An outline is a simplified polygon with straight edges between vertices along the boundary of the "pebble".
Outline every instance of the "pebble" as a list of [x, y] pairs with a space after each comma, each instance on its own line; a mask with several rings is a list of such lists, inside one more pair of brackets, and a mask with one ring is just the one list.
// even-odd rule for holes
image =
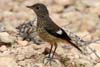
[[91, 7], [90, 9], [89, 7], [89, 12], [99, 16], [100, 14], [100, 7]]
[[55, 0], [56, 3], [64, 6], [65, 5], [70, 5], [74, 3], [76, 1], [74, 0]]
[[94, 0], [96, 1], [92, 0], [81, 0], [82, 3], [89, 6], [93, 7], [96, 6], [100, 6], [100, 0]]
[[3, 45], [0, 47], [0, 51], [6, 51], [7, 49], [8, 48], [4, 45]]
[[51, 11], [55, 13], [59, 13], [63, 11], [64, 9], [64, 7], [60, 5], [54, 4], [56, 5], [48, 6], [50, 12]]
[[6, 32], [1, 32], [0, 35], [0, 41], [6, 43], [14, 43], [15, 38], [11, 36]]
[[14, 58], [15, 57], [9, 56], [0, 56], [0, 67], [18, 67], [18, 66]]
[[95, 66], [93, 67], [100, 67], [100, 63], [99, 63]]
[[23, 41], [17, 40], [17, 43], [21, 46], [27, 46], [28, 44], [28, 42], [27, 41]]
[[5, 28], [3, 24], [1, 22], [0, 25], [0, 32], [4, 32], [5, 30]]
[[23, 55], [19, 55], [21, 54], [17, 55], [16, 59], [17, 57], [17, 60], [24, 60], [25, 58], [25, 56]]

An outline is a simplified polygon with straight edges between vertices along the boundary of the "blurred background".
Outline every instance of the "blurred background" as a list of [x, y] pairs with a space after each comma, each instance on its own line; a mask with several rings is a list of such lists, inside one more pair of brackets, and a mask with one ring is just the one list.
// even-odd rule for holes
[[[100, 39], [100, 4], [100, 0], [0, 0], [0, 40], [1, 42], [3, 41], [5, 43], [1, 43], [0, 46], [0, 67], [35, 67], [36, 64], [36, 67], [46, 67], [39, 63], [41, 62], [36, 60], [37, 55], [41, 54], [44, 50], [47, 46], [48, 48], [48, 43], [45, 43], [45, 45], [40, 45], [38, 46], [35, 44], [30, 45], [28, 41], [18, 40], [17, 39], [17, 43], [14, 45], [18, 44], [12, 48], [13, 47], [8, 47], [4, 45], [7, 41], [7, 43], [11, 42], [12, 43], [15, 39], [16, 41], [16, 36], [15, 32], [17, 32], [16, 27], [23, 23], [31, 20], [36, 19], [36, 16], [34, 12], [30, 9], [26, 7], [32, 5], [36, 3], [42, 3], [46, 5], [49, 11], [50, 15], [50, 16], [55, 23], [61, 27], [62, 27], [66, 30], [67, 29], [72, 32], [79, 36], [82, 39], [86, 41], [91, 41], [93, 40]], [[92, 43], [90, 46], [97, 51], [100, 56], [100, 40], [99, 41], [99, 43]], [[65, 55], [66, 50], [64, 47], [64, 49], [60, 47], [58, 49], [58, 55], [63, 55], [63, 53], [65, 58], [66, 53]], [[70, 62], [72, 62], [72, 60], [69, 62], [68, 62], [67, 66], [65, 64], [65, 67], [74, 67], [75, 66], [70, 66]], [[63, 67], [61, 63], [59, 62], [58, 66], [53, 66], [56, 67]], [[94, 65], [89, 65], [91, 66], [76, 66], [79, 67], [91, 67]], [[94, 66], [95, 67], [100, 67], [100, 63], [99, 63]], [[76, 51], [73, 51], [74, 55], [75, 54], [74, 52]], [[82, 60], [78, 60], [79, 62]], [[99, 61], [97, 62], [100, 62], [100, 58]], [[5, 31], [7, 32], [2, 32]], [[83, 63], [86, 61], [82, 62]], [[86, 63], [88, 63], [87, 61]], [[48, 65], [47, 67], [49, 67]], [[76, 54], [77, 56], [77, 53]], [[69, 66], [68, 65], [69, 63]]]

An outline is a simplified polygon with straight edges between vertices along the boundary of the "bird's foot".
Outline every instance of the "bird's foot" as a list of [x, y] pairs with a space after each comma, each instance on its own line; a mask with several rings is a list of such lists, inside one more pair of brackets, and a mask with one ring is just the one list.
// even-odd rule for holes
[[45, 57], [43, 60], [43, 62], [45, 65], [50, 64], [51, 67], [54, 63], [57, 63], [55, 59], [56, 58], [49, 57]]

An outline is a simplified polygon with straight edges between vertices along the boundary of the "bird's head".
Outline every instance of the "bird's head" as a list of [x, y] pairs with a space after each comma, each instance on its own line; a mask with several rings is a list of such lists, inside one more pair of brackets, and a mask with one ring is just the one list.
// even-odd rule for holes
[[26, 6], [31, 9], [35, 12], [37, 16], [42, 16], [49, 15], [48, 11], [45, 5], [40, 3], [36, 3], [38, 4], [35, 4], [31, 6]]

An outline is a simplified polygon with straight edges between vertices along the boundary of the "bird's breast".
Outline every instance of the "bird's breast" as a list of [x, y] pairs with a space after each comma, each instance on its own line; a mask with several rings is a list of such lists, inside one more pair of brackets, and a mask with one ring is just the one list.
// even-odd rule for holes
[[59, 39], [55, 37], [48, 33], [45, 29], [41, 28], [37, 28], [37, 30], [39, 37], [43, 39], [45, 41], [49, 42], [53, 42], [58, 40]]

